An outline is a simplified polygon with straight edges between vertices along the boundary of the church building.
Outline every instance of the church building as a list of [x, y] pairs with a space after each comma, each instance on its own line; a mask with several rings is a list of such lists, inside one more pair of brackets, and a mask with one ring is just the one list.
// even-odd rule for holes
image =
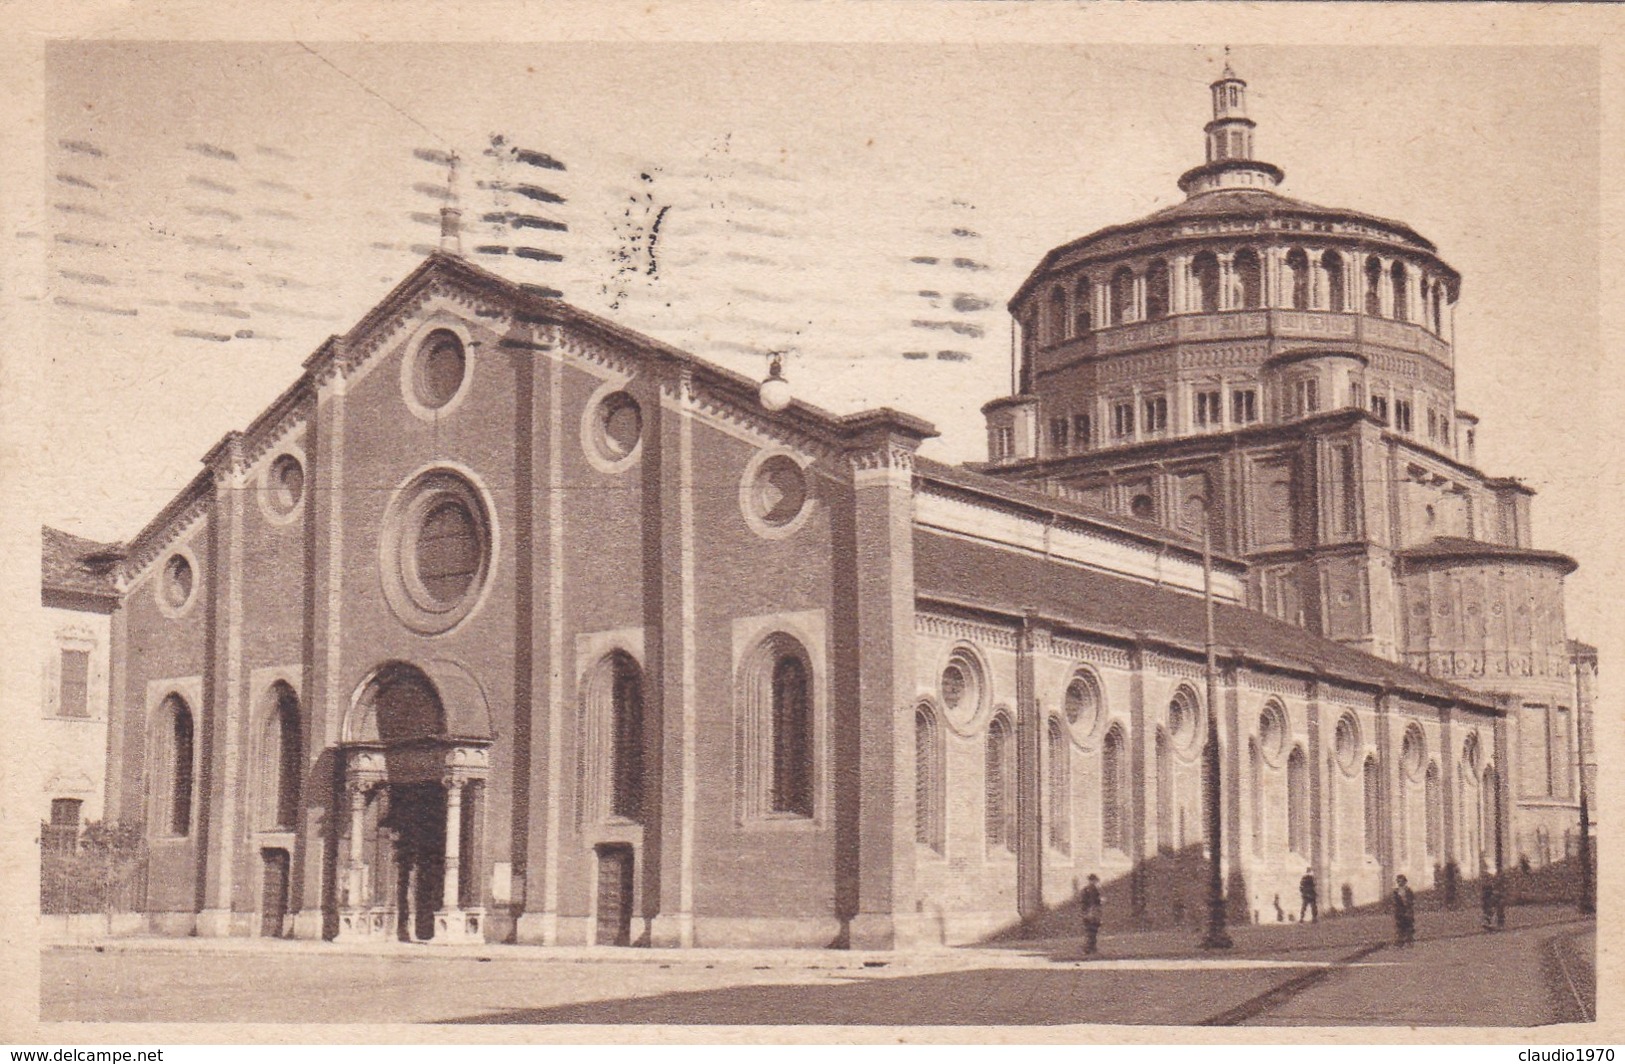
[[[1009, 305], [1022, 330], [1017, 393], [988, 404], [990, 461], [951, 468], [916, 453], [935, 428], [891, 408], [836, 415], [478, 268], [458, 254], [456, 209], [446, 209], [444, 244], [347, 332], [318, 347], [301, 374], [251, 425], [223, 435], [194, 480], [117, 554], [110, 640], [106, 816], [146, 827], [148, 924], [163, 933], [446, 942], [886, 948], [980, 940], [1064, 907], [1095, 872], [1118, 926], [1191, 925], [1201, 917], [1205, 866], [1200, 748], [1212, 733], [1221, 748], [1223, 860], [1233, 916], [1253, 920], [1313, 869], [1332, 907], [1374, 904], [1400, 872], [1421, 886], [1490, 872], [1576, 822], [1578, 705], [1562, 611], [1562, 581], [1575, 563], [1528, 543], [1529, 490], [1472, 467], [1472, 417], [1455, 410], [1449, 320], [1461, 281], [1427, 241], [1401, 224], [1280, 197], [1280, 170], [1253, 159], [1243, 83], [1228, 74], [1215, 85], [1207, 163], [1184, 175], [1185, 204], [1063, 245], [1045, 257]], [[1217, 676], [1207, 685], [1208, 588]]]

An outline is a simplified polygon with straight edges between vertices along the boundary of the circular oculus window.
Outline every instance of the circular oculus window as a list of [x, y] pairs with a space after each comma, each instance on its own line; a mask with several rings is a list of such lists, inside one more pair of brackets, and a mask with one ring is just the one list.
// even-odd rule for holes
[[267, 500], [271, 509], [279, 516], [288, 516], [299, 506], [303, 496], [305, 476], [304, 469], [298, 458], [292, 454], [282, 454], [274, 461], [268, 471], [265, 484]]
[[472, 611], [486, 585], [492, 559], [492, 533], [489, 515], [480, 493], [465, 478], [444, 469], [421, 475], [396, 497], [385, 517], [381, 564], [387, 598], [400, 618], [415, 630], [433, 634], [449, 630]]
[[1168, 731], [1173, 749], [1184, 756], [1194, 752], [1200, 728], [1200, 711], [1194, 695], [1186, 690], [1181, 690], [1171, 699], [1168, 709]]
[[755, 515], [764, 523], [775, 528], [784, 528], [800, 515], [808, 500], [808, 489], [805, 472], [795, 460], [786, 455], [775, 455], [768, 458], [758, 466], [751, 489], [751, 498]]
[[959, 650], [952, 655], [939, 677], [939, 694], [950, 724], [959, 729], [969, 726], [980, 713], [983, 696], [980, 668], [965, 650]]
[[1358, 725], [1352, 716], [1344, 715], [1339, 719], [1334, 732], [1334, 754], [1337, 764], [1345, 774], [1352, 775], [1358, 763], [1361, 743]]
[[1259, 748], [1264, 760], [1273, 767], [1278, 766], [1286, 744], [1287, 722], [1280, 706], [1271, 702], [1260, 714], [1259, 725]]
[[418, 403], [429, 410], [438, 410], [450, 403], [462, 386], [467, 372], [467, 353], [462, 339], [453, 331], [444, 328], [432, 330], [420, 343], [416, 353], [412, 378], [413, 393]]
[[598, 405], [595, 418], [595, 441], [603, 457], [608, 461], [617, 462], [631, 455], [641, 439], [643, 424], [640, 404], [629, 393], [622, 391], [607, 395]]
[[1067, 719], [1078, 736], [1092, 735], [1100, 718], [1101, 698], [1098, 685], [1093, 676], [1088, 673], [1081, 672], [1076, 674], [1066, 689], [1064, 700], [1064, 708]]
[[184, 554], [174, 554], [165, 562], [160, 588], [164, 604], [174, 610], [182, 609], [190, 602], [195, 588], [195, 574], [190, 560]]

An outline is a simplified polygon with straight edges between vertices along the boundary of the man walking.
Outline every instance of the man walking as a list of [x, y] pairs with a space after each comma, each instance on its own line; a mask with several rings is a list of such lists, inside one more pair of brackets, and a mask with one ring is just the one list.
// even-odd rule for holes
[[1098, 935], [1102, 919], [1102, 898], [1097, 874], [1090, 874], [1087, 878], [1087, 884], [1080, 896], [1080, 905], [1085, 935], [1085, 954], [1096, 954]]
[[1305, 913], [1309, 915], [1311, 922], [1318, 922], [1318, 895], [1316, 882], [1312, 868], [1308, 868], [1300, 881], [1300, 889], [1301, 905], [1298, 919], [1300, 923], [1304, 922]]
[[1406, 876], [1398, 875], [1396, 881], [1396, 886], [1392, 894], [1392, 899], [1395, 927], [1395, 945], [1401, 947], [1409, 947], [1414, 945], [1415, 930], [1414, 917], [1414, 893], [1408, 885]]

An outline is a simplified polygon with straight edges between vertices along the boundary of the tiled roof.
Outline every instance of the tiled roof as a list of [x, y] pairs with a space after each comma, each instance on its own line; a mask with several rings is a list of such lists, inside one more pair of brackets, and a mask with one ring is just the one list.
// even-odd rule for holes
[[1571, 572], [1578, 568], [1578, 563], [1568, 556], [1559, 552], [1487, 542], [1458, 537], [1438, 537], [1429, 542], [1395, 552], [1403, 559], [1420, 561], [1437, 560], [1509, 560], [1554, 565]]
[[[1170, 530], [1159, 524], [1117, 514], [1068, 497], [1051, 494], [1019, 482], [992, 476], [961, 466], [951, 466], [916, 455], [915, 464], [917, 474], [926, 479], [996, 498], [1024, 507], [1068, 517], [1120, 531], [1140, 539], [1177, 546], [1187, 550], [1200, 551], [1201, 538]], [[1215, 560], [1238, 565], [1242, 563], [1215, 550]]]
[[94, 541], [43, 525], [42, 530], [42, 589], [89, 595], [111, 597], [116, 595], [114, 562], [123, 555], [120, 545]]
[[[1130, 639], [1141, 633], [1173, 645], [1198, 651], [1205, 645], [1204, 603], [1201, 597], [922, 531], [915, 536], [915, 582], [918, 595], [1007, 612], [1037, 611], [1040, 615], [1104, 635]], [[1215, 607], [1215, 636], [1222, 653], [1238, 652], [1249, 660], [1333, 679], [1483, 707], [1495, 706], [1488, 697], [1325, 638], [1250, 609], [1219, 603]]]

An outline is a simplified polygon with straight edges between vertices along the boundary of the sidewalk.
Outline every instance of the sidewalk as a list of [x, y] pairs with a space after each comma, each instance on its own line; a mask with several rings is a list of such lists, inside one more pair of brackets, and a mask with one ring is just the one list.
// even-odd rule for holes
[[[660, 949], [595, 946], [548, 946], [494, 943], [467, 945], [389, 942], [336, 943], [331, 941], [234, 937], [223, 938], [132, 936], [42, 944], [42, 948], [73, 951], [185, 954], [372, 956], [419, 960], [474, 959], [523, 962], [795, 968], [829, 970], [860, 969], [948, 970], [969, 967], [1028, 968], [1070, 963], [1110, 966], [1119, 961], [1176, 961], [1216, 967], [1251, 966], [1259, 962], [1313, 965], [1335, 964], [1352, 954], [1392, 941], [1392, 920], [1386, 914], [1369, 913], [1329, 918], [1309, 924], [1270, 924], [1230, 928], [1233, 949], [1207, 952], [1200, 947], [1201, 931], [1192, 929], [1104, 932], [1094, 957], [1083, 954], [1082, 935], [956, 947], [928, 946], [895, 951], [773, 948], [716, 948]], [[1418, 942], [1480, 934], [1478, 911], [1419, 913]], [[1527, 906], [1507, 910], [1507, 929], [1582, 922], [1570, 906]]]

